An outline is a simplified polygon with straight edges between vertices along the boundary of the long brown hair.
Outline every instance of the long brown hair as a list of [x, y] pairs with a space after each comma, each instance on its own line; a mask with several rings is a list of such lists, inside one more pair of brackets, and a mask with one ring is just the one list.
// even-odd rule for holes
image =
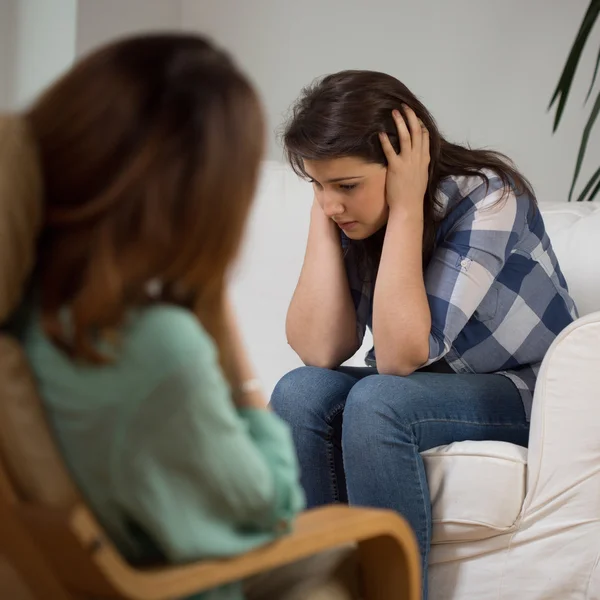
[[[109, 45], [85, 58], [42, 95], [26, 115], [40, 150], [45, 192], [45, 218], [39, 248], [37, 274], [45, 329], [52, 339], [75, 357], [98, 362], [105, 359], [98, 351], [97, 341], [119, 329], [130, 309], [156, 301], [176, 303], [194, 311], [225, 353], [223, 299], [228, 268], [238, 249], [253, 197], [264, 140], [263, 116], [255, 91], [227, 55], [202, 38], [193, 35], [159, 34], [127, 39]], [[70, 312], [70, 327], [66, 329], [60, 315], [65, 307]], [[160, 282], [154, 294], [148, 294], [148, 282]]]
[[[505, 188], [533, 194], [529, 183], [506, 156], [490, 150], [473, 149], [449, 142], [441, 134], [432, 115], [413, 93], [400, 81], [388, 74], [371, 71], [348, 70], [327, 76], [306, 87], [292, 108], [291, 115], [282, 132], [283, 145], [289, 162], [296, 173], [308, 179], [303, 159], [320, 160], [351, 156], [382, 165], [387, 164], [378, 136], [378, 132], [386, 132], [398, 153], [399, 141], [392, 115], [394, 109], [400, 110], [404, 116], [403, 103], [412, 108], [428, 130], [430, 138], [430, 156], [429, 179], [424, 201], [424, 218], [423, 259], [426, 265], [433, 251], [440, 214], [436, 193], [442, 179], [451, 175], [480, 175], [489, 185], [489, 180], [483, 171], [490, 169], [499, 175]], [[366, 240], [357, 242], [349, 239], [349, 249], [354, 252], [360, 262], [367, 262], [367, 270], [377, 269], [384, 233], [379, 232]]]

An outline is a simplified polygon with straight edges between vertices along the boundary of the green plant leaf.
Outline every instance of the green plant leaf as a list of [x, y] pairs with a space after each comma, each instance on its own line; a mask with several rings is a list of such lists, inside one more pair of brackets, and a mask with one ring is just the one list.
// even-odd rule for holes
[[576, 202], [580, 202], [584, 200], [586, 196], [589, 192], [593, 185], [598, 181], [600, 181], [600, 166], [592, 176], [578, 197]]
[[554, 105], [558, 99], [558, 103], [553, 128], [553, 132], [556, 130], [560, 122], [573, 80], [583, 49], [600, 11], [600, 0], [591, 0], [591, 1], [567, 59], [566, 63], [556, 88], [549, 105], [548, 110]]
[[585, 102], [587, 102], [590, 96], [594, 86], [598, 72], [600, 64], [600, 48], [598, 54], [591, 83], [587, 94], [585, 100]]
[[581, 169], [581, 167], [585, 154], [591, 131], [600, 111], [600, 92], [597, 97], [583, 132], [582, 138], [576, 163], [575, 170], [569, 195], [569, 201], [571, 200], [574, 188]]
[[590, 195], [587, 200], [590, 201], [592, 201], [597, 193], [600, 191], [600, 182], [598, 182], [594, 189], [592, 191]]

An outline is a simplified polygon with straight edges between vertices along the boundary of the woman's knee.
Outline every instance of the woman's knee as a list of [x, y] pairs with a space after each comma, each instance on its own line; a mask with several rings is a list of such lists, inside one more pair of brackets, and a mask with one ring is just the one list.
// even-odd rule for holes
[[348, 438], [353, 443], [369, 443], [368, 440], [384, 432], [387, 427], [396, 431], [404, 429], [408, 430], [415, 417], [415, 409], [418, 405], [418, 391], [412, 381], [408, 378], [383, 375], [374, 375], [363, 379], [354, 386], [348, 396], [343, 416], [344, 424], [344, 439]]
[[292, 425], [313, 417], [326, 418], [330, 413], [342, 409], [347, 396], [355, 382], [353, 379], [336, 371], [314, 367], [301, 367], [288, 373], [279, 381], [274, 390], [271, 398], [270, 405], [275, 413]]

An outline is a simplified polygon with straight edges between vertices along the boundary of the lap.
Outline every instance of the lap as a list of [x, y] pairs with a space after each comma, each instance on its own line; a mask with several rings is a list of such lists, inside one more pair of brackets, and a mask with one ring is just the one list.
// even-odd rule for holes
[[303, 367], [285, 376], [277, 387], [273, 398], [274, 410], [291, 423], [299, 425], [308, 419], [321, 419], [335, 427], [349, 424], [362, 425], [384, 423], [413, 428], [418, 438], [425, 437], [431, 440], [488, 439], [505, 439], [504, 429], [508, 428], [508, 439], [525, 446], [527, 442], [528, 424], [519, 391], [508, 377], [492, 374], [459, 374], [426, 370], [418, 371], [407, 377], [380, 375], [373, 368], [343, 367], [337, 370]]
[[527, 445], [529, 427], [519, 391], [509, 379], [500, 375], [452, 374], [417, 372], [405, 378], [382, 375], [371, 376], [358, 381], [349, 394], [344, 412], [344, 425], [355, 431], [367, 428], [380, 430], [386, 427], [410, 429], [421, 451], [437, 446], [464, 440], [498, 440]]
[[511, 380], [501, 375], [452, 374], [416, 372], [407, 377], [380, 375], [370, 376], [356, 382], [351, 391], [350, 397], [353, 403], [372, 403], [374, 399], [379, 404], [384, 404], [400, 411], [409, 419], [418, 420], [434, 419], [487, 421], [494, 422], [512, 422], [515, 418], [524, 420], [525, 416], [520, 393]]

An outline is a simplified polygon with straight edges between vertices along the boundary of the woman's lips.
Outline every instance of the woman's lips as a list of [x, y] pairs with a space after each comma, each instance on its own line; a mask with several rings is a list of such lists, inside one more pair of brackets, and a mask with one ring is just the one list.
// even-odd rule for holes
[[340, 228], [345, 231], [348, 231], [354, 228], [358, 223], [357, 221], [350, 221], [342, 223], [339, 222], [337, 223]]

